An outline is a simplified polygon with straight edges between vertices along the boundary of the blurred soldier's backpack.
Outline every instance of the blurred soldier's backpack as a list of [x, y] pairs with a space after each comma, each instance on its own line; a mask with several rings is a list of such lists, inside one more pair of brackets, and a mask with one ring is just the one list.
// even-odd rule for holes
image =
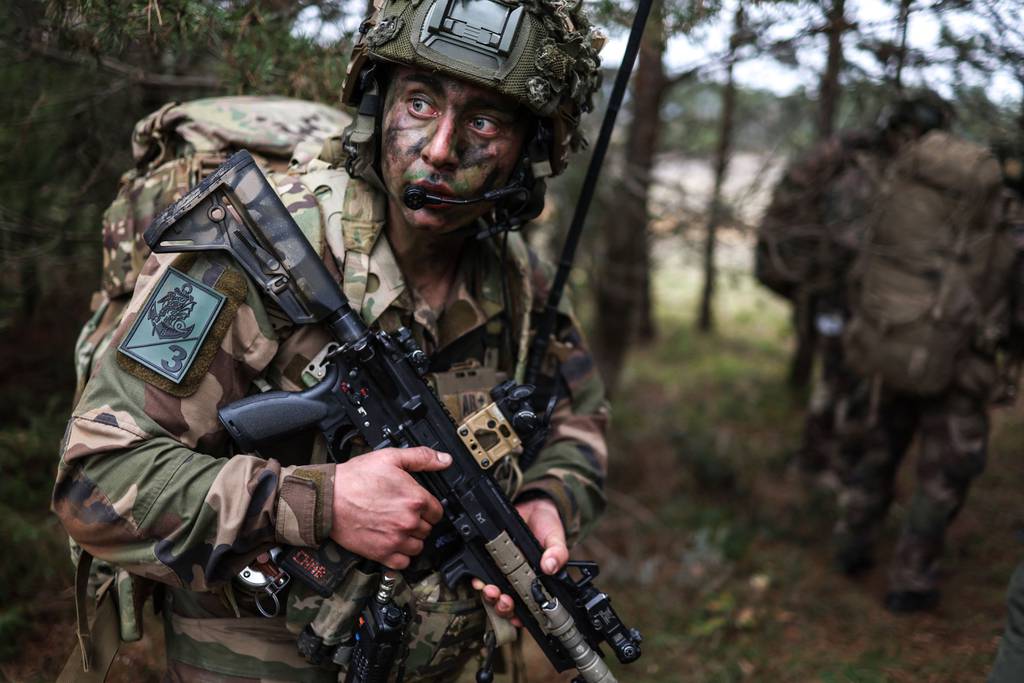
[[150, 252], [142, 237], [151, 220], [164, 208], [174, 202], [239, 149], [248, 149], [264, 169], [300, 173], [319, 154], [326, 138], [338, 135], [350, 121], [349, 116], [326, 105], [281, 97], [231, 96], [168, 104], [136, 123], [132, 137], [133, 157], [137, 165], [122, 176], [117, 196], [104, 214], [102, 228], [103, 262], [101, 291], [95, 292], [92, 305], [93, 315], [80, 334], [76, 347], [77, 401], [91, 372], [93, 361], [103, 351], [120, 316], [131, 297], [139, 273]]
[[892, 389], [922, 395], [938, 393], [951, 384], [959, 355], [972, 347], [992, 351], [1002, 332], [997, 318], [1005, 311], [1008, 275], [1016, 253], [1002, 221], [996, 219], [996, 199], [1002, 181], [999, 165], [989, 150], [936, 129], [904, 148], [888, 168], [875, 219], [853, 271], [852, 318], [842, 339], [847, 362], [854, 371], [879, 378]]
[[760, 283], [780, 295], [794, 301], [841, 288], [843, 275], [859, 245], [867, 218], [871, 213], [883, 162], [876, 135], [869, 132], [850, 131], [825, 141], [788, 167], [773, 194], [771, 202], [758, 228], [755, 252], [755, 276]]

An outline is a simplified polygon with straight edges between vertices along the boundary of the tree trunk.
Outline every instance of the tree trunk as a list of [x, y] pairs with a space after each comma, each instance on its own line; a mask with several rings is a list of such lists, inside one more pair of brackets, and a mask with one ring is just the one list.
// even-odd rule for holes
[[832, 0], [827, 16], [828, 24], [826, 31], [828, 38], [828, 50], [826, 67], [822, 76], [819, 93], [818, 132], [819, 139], [825, 139], [833, 134], [840, 93], [839, 79], [844, 60], [843, 55], [842, 36], [848, 28], [845, 16], [845, 0]]
[[641, 273], [640, 292], [641, 299], [637, 318], [635, 333], [637, 341], [643, 343], [653, 342], [657, 335], [657, 329], [654, 319], [652, 285], [651, 275], [653, 267], [649, 242], [644, 249], [644, 265]]
[[598, 276], [595, 291], [597, 310], [594, 344], [595, 354], [609, 394], [616, 388], [628, 346], [642, 331], [653, 335], [653, 323], [650, 319], [649, 292], [648, 215], [647, 211], [648, 191], [661, 124], [660, 109], [668, 83], [663, 62], [665, 47], [664, 22], [661, 6], [658, 2], [652, 11], [647, 23], [633, 76], [633, 114], [626, 141], [624, 176], [616, 210], [603, 218], [604, 253], [597, 269]]
[[[1018, 129], [1024, 134], [1024, 98], [1021, 99], [1018, 115]], [[1017, 72], [1017, 81], [1023, 93], [1024, 91], [1024, 70], [1022, 70]]]
[[898, 92], [903, 88], [902, 81], [902, 74], [906, 59], [907, 47], [907, 39], [910, 9], [913, 0], [900, 0], [900, 8], [898, 19], [899, 44], [894, 76], [894, 84]]
[[708, 209], [708, 217], [703, 254], [703, 271], [704, 279], [699, 309], [698, 328], [701, 332], [710, 332], [714, 326], [713, 312], [712, 308], [716, 277], [715, 252], [717, 228], [723, 217], [722, 189], [726, 177], [731, 156], [736, 93], [734, 78], [734, 69], [737, 51], [742, 39], [744, 16], [742, 2], [737, 8], [734, 18], [734, 28], [727, 57], [726, 79], [722, 91], [722, 107], [715, 160], [714, 182]]

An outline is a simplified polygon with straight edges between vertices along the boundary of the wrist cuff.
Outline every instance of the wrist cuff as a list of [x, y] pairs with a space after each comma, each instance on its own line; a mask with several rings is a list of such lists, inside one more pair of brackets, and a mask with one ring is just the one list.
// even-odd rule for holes
[[333, 490], [335, 466], [331, 464], [293, 467], [282, 469], [283, 478], [278, 494], [275, 536], [278, 543], [303, 547], [316, 547], [327, 537], [331, 530], [333, 509]]

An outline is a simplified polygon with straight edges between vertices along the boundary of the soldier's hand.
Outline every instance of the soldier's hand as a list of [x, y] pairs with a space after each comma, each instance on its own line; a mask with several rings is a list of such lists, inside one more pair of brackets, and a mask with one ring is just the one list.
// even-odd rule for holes
[[[555, 504], [550, 498], [540, 497], [516, 504], [516, 508], [544, 549], [541, 561], [541, 569], [545, 574], [552, 575], [561, 570], [569, 559], [569, 554], [564, 527]], [[511, 597], [502, 593], [496, 585], [486, 584], [481, 579], [473, 579], [472, 586], [482, 592], [483, 599], [493, 606], [499, 615], [508, 619], [517, 627], [521, 627], [522, 623], [514, 614], [514, 603]]]
[[350, 551], [394, 569], [403, 569], [409, 566], [411, 559], [423, 550], [424, 542], [433, 527], [443, 516], [442, 505], [408, 473], [413, 472], [443, 470], [451, 464], [451, 456], [425, 447], [404, 449], [383, 449], [359, 456], [337, 466], [333, 496], [333, 523], [330, 538]]

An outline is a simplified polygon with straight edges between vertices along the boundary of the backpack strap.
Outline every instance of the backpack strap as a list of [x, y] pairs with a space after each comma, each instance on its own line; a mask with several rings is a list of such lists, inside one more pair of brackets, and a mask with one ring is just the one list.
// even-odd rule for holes
[[[370, 306], [366, 299], [367, 289], [370, 278], [371, 255], [377, 252], [377, 256], [383, 259], [385, 255], [376, 244], [385, 226], [387, 207], [385, 195], [377, 191], [366, 181], [360, 178], [351, 178], [346, 186], [341, 219], [343, 290], [351, 306], [360, 312], [367, 324], [371, 324], [381, 313], [381, 305]], [[383, 266], [397, 268], [392, 254], [387, 251], [391, 261]]]
[[298, 176], [299, 181], [316, 200], [321, 216], [319, 223], [320, 233], [309, 240], [315, 247], [319, 248], [325, 245], [340, 266], [343, 261], [345, 252], [341, 225], [347, 186], [349, 182], [349, 177], [345, 170], [323, 166], [314, 161], [310, 163], [311, 170]]
[[[516, 339], [514, 380], [519, 383], [524, 382], [531, 338], [531, 314], [534, 302], [534, 290], [530, 254], [525, 241], [519, 232], [508, 233], [506, 246], [508, 255], [512, 268], [505, 271], [502, 276], [507, 278], [509, 290], [509, 301], [505, 302], [509, 309], [509, 321], [513, 328], [514, 339]], [[559, 307], [563, 311], [568, 311], [568, 300], [564, 295]]]
[[97, 591], [97, 606], [95, 616], [90, 623], [88, 615], [88, 593], [89, 571], [94, 557], [83, 549], [76, 566], [75, 583], [76, 630], [78, 642], [57, 679], [58, 683], [102, 683], [120, 646], [120, 634], [117, 609], [113, 595], [114, 576], [107, 580]]

